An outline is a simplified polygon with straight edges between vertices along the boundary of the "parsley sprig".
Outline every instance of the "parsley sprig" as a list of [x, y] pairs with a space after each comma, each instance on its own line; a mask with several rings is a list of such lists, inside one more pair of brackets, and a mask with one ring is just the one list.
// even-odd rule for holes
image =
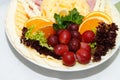
[[60, 16], [60, 15], [55, 13], [54, 16], [56, 23], [53, 24], [54, 29], [56, 30], [63, 29], [67, 28], [67, 27], [70, 23], [74, 23], [80, 25], [82, 22], [82, 18], [83, 20], [84, 16], [80, 15], [76, 8], [75, 8], [71, 11], [69, 11], [69, 14], [65, 16]]

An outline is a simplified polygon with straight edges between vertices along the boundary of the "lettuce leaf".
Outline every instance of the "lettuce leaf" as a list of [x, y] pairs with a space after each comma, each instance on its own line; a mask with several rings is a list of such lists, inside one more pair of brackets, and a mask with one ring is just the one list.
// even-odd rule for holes
[[47, 39], [45, 38], [45, 34], [41, 31], [36, 32], [32, 33], [32, 31], [34, 27], [35, 26], [33, 26], [29, 28], [25, 35], [25, 38], [28, 39], [35, 40], [39, 41], [39, 45], [40, 45], [47, 48], [47, 49], [52, 50], [53, 50], [53, 47], [52, 47], [47, 44]]
[[92, 42], [94, 43], [90, 43], [90, 47], [93, 49], [96, 48], [96, 42]]

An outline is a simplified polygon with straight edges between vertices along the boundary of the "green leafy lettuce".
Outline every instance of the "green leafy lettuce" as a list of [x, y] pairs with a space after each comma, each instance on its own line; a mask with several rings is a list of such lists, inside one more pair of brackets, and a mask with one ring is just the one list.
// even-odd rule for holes
[[57, 22], [53, 24], [54, 29], [56, 30], [61, 29], [65, 29], [67, 26], [68, 25], [71, 23], [75, 23], [79, 25], [82, 23], [82, 18], [83, 20], [84, 16], [80, 15], [76, 8], [75, 8], [71, 11], [69, 11], [69, 14], [65, 16], [60, 16], [60, 15], [55, 13], [54, 16], [54, 17], [56, 21]]
[[40, 45], [49, 49], [49, 50], [53, 50], [53, 48], [47, 44], [47, 39], [45, 38], [45, 34], [41, 31], [36, 32], [32, 33], [32, 30], [35, 28], [33, 26], [29, 28], [25, 35], [25, 38], [28, 39], [35, 40], [39, 41], [39, 45]]
[[96, 42], [92, 42], [94, 43], [90, 43], [90, 47], [93, 48], [97, 47], [96, 46]]

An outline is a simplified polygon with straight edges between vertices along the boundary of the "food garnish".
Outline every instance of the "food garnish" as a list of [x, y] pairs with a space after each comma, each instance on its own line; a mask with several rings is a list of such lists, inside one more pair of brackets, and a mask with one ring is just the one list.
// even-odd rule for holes
[[54, 17], [56, 21], [57, 22], [53, 24], [54, 29], [57, 30], [62, 29], [66, 29], [67, 27], [70, 23], [74, 23], [80, 25], [82, 22], [82, 18], [83, 20], [84, 16], [80, 15], [76, 8], [75, 8], [71, 11], [69, 11], [69, 14], [65, 16], [60, 16], [59, 14], [55, 14]]
[[55, 54], [55, 52], [53, 52], [53, 51], [48, 49], [48, 48], [45, 47], [40, 45], [39, 41], [36, 40], [26, 39], [25, 35], [28, 30], [28, 29], [24, 27], [22, 30], [22, 35], [20, 40], [21, 42], [22, 43], [26, 46], [34, 49], [41, 54], [43, 54], [47, 56], [48, 56], [48, 55], [53, 57], [57, 59], [61, 59], [61, 57], [60, 56]]
[[58, 36], [59, 36], [59, 42], [62, 44], [68, 44], [71, 38], [71, 34], [70, 31], [69, 31], [67, 29], [63, 30]]
[[71, 66], [75, 65], [76, 61], [75, 54], [72, 52], [65, 52], [62, 57], [63, 63], [63, 64], [67, 66]]
[[88, 64], [90, 62], [91, 58], [91, 53], [88, 51], [82, 48], [81, 48], [76, 52], [76, 56], [77, 58], [79, 63], [84, 64]]
[[39, 17], [34, 17], [30, 19], [25, 22], [24, 26], [29, 29], [30, 28], [32, 27], [30, 26], [34, 26], [33, 30], [32, 28], [32, 33], [39, 31], [45, 32], [44, 33], [46, 38], [47, 38], [51, 35], [55, 33], [55, 32], [52, 26], [53, 24], [53, 22], [49, 20]]
[[91, 17], [102, 17], [106, 19], [111, 23], [112, 23], [112, 20], [108, 14], [104, 12], [100, 11], [95, 11], [93, 12], [92, 12], [85, 16], [86, 17], [82, 20], [85, 20]]
[[39, 45], [40, 45], [47, 48], [48, 49], [53, 50], [53, 48], [47, 44], [47, 40], [45, 36], [45, 33], [41, 31], [39, 31], [32, 33], [32, 32], [34, 28], [34, 26], [33, 26], [29, 28], [25, 35], [26, 40], [31, 39], [31, 40], [35, 40], [39, 41]]
[[54, 46], [54, 50], [55, 54], [59, 55], [63, 55], [64, 53], [69, 51], [69, 49], [67, 45], [61, 44], [57, 44], [59, 45]]
[[47, 44], [53, 46], [57, 45], [59, 42], [58, 37], [55, 35], [50, 35], [47, 40]]
[[87, 42], [85, 43], [90, 43], [94, 42], [95, 37], [95, 33], [93, 31], [89, 30], [85, 31], [82, 35], [82, 41]]
[[118, 26], [114, 23], [110, 24], [107, 24], [103, 22], [101, 23], [100, 24], [97, 28], [95, 40], [96, 44], [96, 49], [94, 54], [93, 55], [93, 61], [96, 61], [94, 62], [99, 61], [101, 60], [101, 56], [105, 56], [106, 55], [108, 50], [111, 49], [113, 49], [115, 45], [117, 33], [115, 32], [118, 30]]
[[[26, 22], [25, 27], [24, 27], [22, 32], [21, 43], [25, 44], [25, 45], [30, 47], [36, 49], [40, 54], [49, 55], [57, 59], [58, 59], [62, 60], [63, 64], [63, 65], [70, 66], [70, 67], [75, 65], [76, 62], [78, 62], [81, 64], [85, 64], [83, 65], [90, 63], [90, 61], [96, 62], [101, 60], [101, 56], [105, 56], [109, 50], [114, 48], [117, 34], [116, 30], [117, 31], [118, 30], [117, 25], [114, 23], [112, 23], [112, 20], [106, 13], [102, 12], [94, 12], [90, 13], [86, 16], [85, 17], [81, 15], [80, 14], [75, 7], [73, 10], [69, 11], [69, 14], [62, 16], [59, 14], [54, 13], [54, 17], [56, 21], [55, 23], [54, 23], [48, 20], [45, 20], [41, 18], [37, 19], [33, 18]], [[49, 32], [49, 36], [48, 34]]]
[[104, 22], [109, 24], [112, 23], [112, 18], [111, 20], [110, 15], [109, 17], [106, 13], [102, 12], [92, 12], [90, 13], [84, 18], [82, 23], [79, 28], [79, 31], [82, 35], [85, 31], [89, 30], [93, 30], [96, 29], [96, 28], [99, 24], [99, 22]]

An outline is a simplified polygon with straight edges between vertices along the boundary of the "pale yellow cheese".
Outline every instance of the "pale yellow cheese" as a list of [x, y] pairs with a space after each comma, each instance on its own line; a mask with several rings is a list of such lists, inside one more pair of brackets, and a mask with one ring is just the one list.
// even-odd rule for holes
[[85, 15], [89, 13], [89, 5], [88, 5], [86, 0], [43, 0], [41, 7], [41, 16], [50, 20], [54, 21], [54, 14], [57, 13], [59, 14], [61, 11], [66, 11], [67, 12], [73, 9], [73, 8], [77, 8], [77, 10], [78, 10], [80, 14]]
[[24, 26], [25, 21], [29, 20], [28, 19], [28, 17], [24, 9], [23, 4], [19, 1], [17, 1], [17, 6], [15, 16], [15, 22], [17, 35], [20, 37], [22, 32], [22, 30]]

